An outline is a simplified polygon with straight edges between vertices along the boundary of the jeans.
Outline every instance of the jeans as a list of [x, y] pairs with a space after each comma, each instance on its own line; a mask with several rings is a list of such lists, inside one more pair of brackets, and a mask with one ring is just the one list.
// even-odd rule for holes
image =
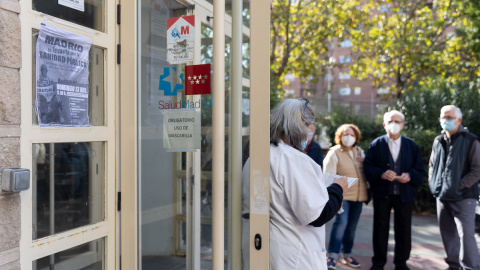
[[343, 206], [344, 212], [336, 215], [336, 218], [331, 230], [329, 244], [328, 249], [329, 257], [338, 260], [338, 254], [340, 251], [340, 249], [343, 245], [342, 252], [345, 258], [351, 257], [350, 256], [353, 246], [356, 228], [359, 220], [360, 215], [362, 211], [363, 202], [347, 201], [343, 201]]

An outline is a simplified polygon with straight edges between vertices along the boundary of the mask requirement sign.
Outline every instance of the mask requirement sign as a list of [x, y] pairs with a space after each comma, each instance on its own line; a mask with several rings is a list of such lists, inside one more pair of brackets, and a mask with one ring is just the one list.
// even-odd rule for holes
[[171, 110], [163, 110], [163, 146], [167, 152], [193, 152], [201, 148], [201, 116], [199, 110], [191, 109], [184, 109], [180, 110], [175, 109]]
[[38, 122], [41, 127], [89, 127], [88, 107], [89, 101], [89, 52], [91, 45], [91, 39], [46, 24], [42, 24], [40, 30], [36, 46], [36, 109], [38, 117]]

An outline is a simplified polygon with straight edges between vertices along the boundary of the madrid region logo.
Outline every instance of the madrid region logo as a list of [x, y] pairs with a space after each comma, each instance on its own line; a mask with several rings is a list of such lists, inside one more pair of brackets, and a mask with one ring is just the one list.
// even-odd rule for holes
[[[177, 91], [182, 89], [184, 88], [183, 83], [184, 79], [184, 75], [180, 72], [177, 73], [177, 68], [175, 67], [164, 67], [164, 71], [163, 75], [160, 75], [159, 90], [163, 90], [165, 96], [175, 96], [177, 95]], [[178, 77], [176, 81], [178, 82], [172, 87], [173, 76], [178, 76]], [[169, 80], [170, 74], [170, 70], [173, 70], [172, 75], [172, 76]]]

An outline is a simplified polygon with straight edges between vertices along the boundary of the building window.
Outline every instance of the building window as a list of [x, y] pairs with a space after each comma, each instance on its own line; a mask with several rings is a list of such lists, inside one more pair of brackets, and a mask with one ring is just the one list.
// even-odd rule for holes
[[333, 81], [334, 77], [332, 74], [326, 74], [324, 80], [327, 81]]
[[388, 104], [376, 104], [376, 107], [378, 112], [382, 112], [382, 113], [386, 111], [388, 108]]
[[355, 87], [354, 92], [355, 95], [360, 95], [361, 93], [361, 87]]
[[381, 5], [378, 9], [379, 12], [390, 12], [391, 9], [389, 4], [384, 4], [386, 5]]
[[388, 94], [389, 92], [389, 87], [382, 87], [377, 90], [377, 94]]
[[351, 63], [351, 56], [340, 56], [339, 59], [339, 63]]
[[293, 96], [295, 94], [295, 90], [293, 89], [285, 89], [285, 95], [288, 96]]
[[349, 87], [343, 87], [339, 89], [339, 95], [344, 96], [350, 95], [351, 93], [351, 88]]
[[355, 104], [353, 109], [354, 109], [355, 114], [359, 114], [359, 113], [361, 109], [361, 108], [360, 104]]
[[345, 80], [350, 79], [350, 73], [348, 72], [339, 72], [339, 79], [341, 80]]
[[346, 39], [346, 40], [340, 42], [340, 47], [343, 48], [348, 48], [352, 47], [352, 44], [350, 39]]
[[287, 81], [291, 82], [295, 81], [296, 78], [294, 74], [286, 74], [284, 77], [284, 79], [289, 80]]

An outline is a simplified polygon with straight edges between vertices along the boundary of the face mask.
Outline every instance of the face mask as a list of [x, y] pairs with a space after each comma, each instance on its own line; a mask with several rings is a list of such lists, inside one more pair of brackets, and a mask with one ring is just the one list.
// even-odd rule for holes
[[400, 125], [394, 122], [387, 124], [386, 129], [390, 134], [395, 135], [399, 133], [401, 129]]
[[455, 129], [456, 127], [454, 123], [454, 120], [442, 120], [440, 123], [442, 128], [445, 130], [450, 132], [451, 131]]
[[342, 135], [341, 141], [343, 145], [347, 147], [351, 147], [355, 142], [356, 141], [355, 137], [354, 137], [350, 135], [344, 135], [343, 137]]
[[308, 137], [307, 140], [302, 142], [301, 141], [302, 150], [305, 150], [306, 146], [307, 148], [308, 141]]
[[307, 147], [310, 136], [311, 133], [308, 133], [308, 134], [305, 141], [302, 141], [301, 144], [302, 150], [305, 150], [306, 146]]

